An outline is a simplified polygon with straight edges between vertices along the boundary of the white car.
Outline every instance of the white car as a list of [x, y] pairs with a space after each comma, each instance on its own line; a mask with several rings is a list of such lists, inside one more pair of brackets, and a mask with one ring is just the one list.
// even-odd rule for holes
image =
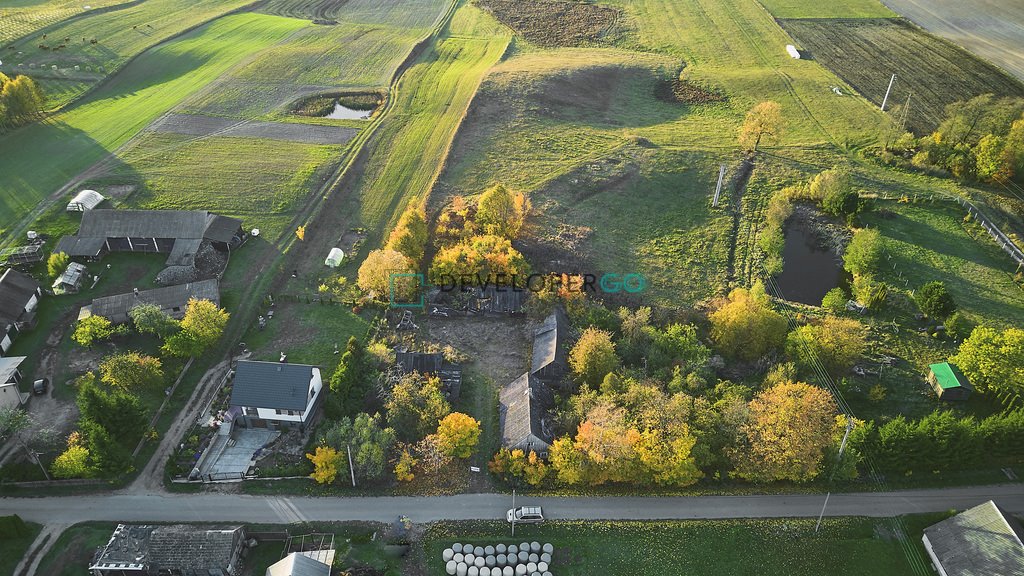
[[542, 510], [541, 506], [524, 506], [507, 510], [506, 518], [509, 523], [539, 523], [544, 521]]

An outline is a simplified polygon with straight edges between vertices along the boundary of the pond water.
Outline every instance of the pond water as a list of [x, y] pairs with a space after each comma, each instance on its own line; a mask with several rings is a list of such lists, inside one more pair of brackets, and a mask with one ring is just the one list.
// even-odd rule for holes
[[790, 301], [818, 306], [827, 292], [839, 285], [842, 273], [842, 261], [833, 251], [818, 246], [815, 241], [815, 234], [806, 228], [803, 222], [791, 223], [786, 229], [783, 256], [784, 264], [782, 273], [776, 278], [776, 282], [784, 297]]
[[373, 110], [358, 110], [346, 107], [336, 101], [333, 111], [323, 117], [333, 119], [351, 119], [362, 120], [369, 119], [373, 112]]

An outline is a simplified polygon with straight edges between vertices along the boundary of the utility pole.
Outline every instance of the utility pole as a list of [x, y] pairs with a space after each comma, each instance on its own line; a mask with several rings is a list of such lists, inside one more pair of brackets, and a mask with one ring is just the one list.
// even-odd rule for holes
[[720, 194], [726, 169], [725, 163], [720, 166], [720, 171], [717, 185], [715, 193], [713, 199], [713, 207], [718, 207], [719, 200]]
[[351, 478], [352, 486], [356, 488], [356, 482], [354, 474], [354, 470], [353, 463], [351, 455], [351, 451], [350, 444], [346, 444], [347, 450], [349, 466]]
[[901, 122], [901, 132], [905, 130], [906, 122], [909, 112], [910, 98], [911, 100], [912, 93], [908, 93], [907, 99], [904, 107]]
[[[853, 427], [853, 417], [846, 415], [847, 422], [845, 431], [838, 454], [837, 461], [837, 466], [830, 475], [829, 480], [830, 484], [834, 477], [835, 471], [842, 462], [842, 456], [846, 446], [849, 435]], [[826, 496], [823, 506], [818, 518], [815, 529], [815, 533], [818, 533], [830, 496], [830, 490]]]
[[893, 85], [896, 78], [896, 74], [893, 74], [888, 85], [882, 104], [880, 108], [881, 111], [885, 111], [885, 108]]
[[513, 489], [512, 494], [512, 502], [511, 525], [511, 535], [514, 539], [515, 519], [515, 489]]

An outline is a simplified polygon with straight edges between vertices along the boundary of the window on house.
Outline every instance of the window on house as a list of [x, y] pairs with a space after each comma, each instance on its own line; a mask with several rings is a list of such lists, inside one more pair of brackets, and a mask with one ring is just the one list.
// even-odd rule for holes
[[275, 414], [280, 415], [282, 414], [282, 410], [278, 409], [276, 409], [275, 412]]

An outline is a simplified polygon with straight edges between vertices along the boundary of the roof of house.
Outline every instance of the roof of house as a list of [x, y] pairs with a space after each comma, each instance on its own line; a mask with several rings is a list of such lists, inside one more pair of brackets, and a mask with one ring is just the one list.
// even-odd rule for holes
[[187, 525], [131, 525], [119, 524], [106, 545], [88, 569], [113, 570], [123, 569], [136, 570], [179, 570], [186, 573], [200, 573], [207, 574], [209, 570], [225, 569], [229, 566], [237, 568], [235, 553], [244, 534], [242, 527], [236, 526], [223, 529], [208, 529]]
[[236, 367], [231, 396], [231, 405], [235, 406], [290, 410], [303, 410], [307, 405], [309, 388], [315, 366], [308, 365], [257, 361], [239, 361]]
[[534, 340], [531, 367], [531, 373], [536, 373], [549, 366], [556, 364], [562, 366], [566, 365], [565, 341], [567, 337], [568, 327], [568, 320], [561, 308], [556, 308], [545, 320], [541, 327], [536, 331]]
[[0, 357], [0, 384], [7, 383], [18, 369], [20, 365], [27, 357], [22, 356], [20, 357]]
[[940, 387], [943, 389], [957, 388], [962, 387], [968, 389], [973, 389], [967, 378], [963, 374], [956, 365], [946, 362], [929, 365], [929, 367]]
[[530, 373], [525, 373], [500, 390], [500, 425], [503, 443], [507, 445], [516, 445], [531, 434], [549, 443], [554, 439], [546, 428], [544, 418], [553, 399], [550, 390], [538, 379]]
[[160, 307], [163, 312], [181, 318], [190, 299], [209, 300], [219, 305], [219, 282], [215, 279], [196, 282], [110, 296], [94, 299], [89, 307], [89, 314], [104, 317], [116, 324], [129, 322], [129, 310], [141, 304], [154, 304]]
[[330, 576], [331, 570], [330, 565], [318, 561], [302, 553], [297, 552], [293, 552], [278, 562], [272, 565], [267, 569], [266, 576]]
[[980, 576], [1024, 574], [1024, 544], [1022, 540], [1022, 529], [1020, 523], [1000, 509], [994, 502], [990, 500], [925, 529], [924, 533], [931, 547], [932, 552], [948, 576]]
[[18, 321], [32, 297], [36, 295], [41, 286], [31, 277], [11, 269], [6, 269], [0, 276], [0, 324], [12, 324]]

